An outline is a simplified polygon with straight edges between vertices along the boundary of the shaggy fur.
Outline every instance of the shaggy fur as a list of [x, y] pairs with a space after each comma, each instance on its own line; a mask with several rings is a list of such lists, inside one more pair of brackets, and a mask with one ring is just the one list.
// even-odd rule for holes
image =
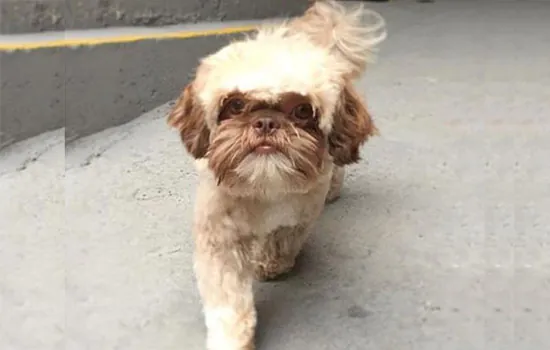
[[230, 44], [202, 60], [197, 70], [196, 77], [183, 91], [168, 119], [169, 124], [178, 130], [187, 151], [195, 158], [200, 180], [198, 188], [193, 230], [195, 243], [194, 267], [203, 304], [207, 329], [207, 348], [211, 350], [235, 350], [252, 349], [256, 322], [252, 286], [254, 279], [265, 280], [272, 279], [292, 269], [295, 260], [325, 204], [338, 198], [344, 178], [344, 166], [358, 161], [360, 147], [376, 129], [363, 101], [353, 87], [353, 79], [362, 73], [376, 44], [384, 39], [383, 20], [377, 15], [378, 22], [371, 26], [361, 20], [369, 12], [361, 9], [349, 10], [334, 2], [315, 2], [304, 15], [275, 26], [260, 28], [255, 35]]

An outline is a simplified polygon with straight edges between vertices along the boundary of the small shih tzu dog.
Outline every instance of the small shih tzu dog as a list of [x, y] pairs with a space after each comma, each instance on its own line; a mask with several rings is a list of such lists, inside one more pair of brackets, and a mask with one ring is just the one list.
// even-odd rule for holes
[[[249, 37], [233, 42], [201, 60], [193, 81], [186, 86], [168, 118], [168, 124], [178, 130], [186, 150], [195, 158], [199, 177], [193, 229], [195, 244], [194, 266], [203, 306], [207, 331], [207, 349], [212, 350], [235, 350], [254, 349], [256, 318], [252, 286], [254, 280], [270, 280], [291, 270], [300, 251], [324, 205], [338, 197], [344, 176], [344, 166], [359, 161], [360, 146], [377, 131], [364, 103], [352, 83], [362, 74], [375, 48], [386, 36], [384, 20], [376, 13], [362, 8], [350, 9], [333, 1], [318, 1], [313, 3], [302, 16], [259, 28]], [[369, 17], [376, 20], [371, 24], [364, 23]]]

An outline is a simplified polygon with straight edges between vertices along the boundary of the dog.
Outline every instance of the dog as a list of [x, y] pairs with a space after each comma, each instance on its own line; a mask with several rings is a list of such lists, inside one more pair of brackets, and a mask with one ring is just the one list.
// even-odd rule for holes
[[[352, 83], [362, 75], [377, 46], [386, 36], [384, 19], [377, 13], [360, 7], [351, 9], [333, 1], [318, 1], [311, 4], [302, 16], [288, 19], [282, 23], [259, 26], [252, 34], [231, 43], [200, 61], [193, 80], [185, 87], [168, 116], [168, 124], [179, 132], [184, 147], [194, 159], [199, 177], [193, 224], [194, 250], [194, 268], [198, 288], [202, 301], [207, 333], [206, 345], [208, 350], [253, 350], [256, 324], [253, 290], [253, 280], [272, 280], [290, 271], [315, 222], [326, 204], [339, 198], [346, 166], [359, 160], [361, 147], [377, 130], [364, 102]], [[365, 15], [375, 19], [375, 23], [369, 25], [364, 22]]]

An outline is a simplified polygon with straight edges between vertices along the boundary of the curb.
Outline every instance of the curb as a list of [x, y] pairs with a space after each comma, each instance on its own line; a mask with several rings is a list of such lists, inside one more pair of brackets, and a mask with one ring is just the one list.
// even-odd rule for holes
[[[244, 25], [242, 26], [194, 31], [190, 30], [178, 30], [163, 32], [164, 31], [141, 34], [123, 34], [106, 36], [72, 35], [64, 33], [55, 35], [49, 35], [54, 38], [41, 40], [33, 39], [27, 39], [32, 35], [18, 35], [19, 40], [0, 40], [0, 52], [4, 51], [7, 52], [25, 50], [32, 50], [50, 48], [73, 48], [81, 46], [94, 46], [108, 44], [118, 44], [149, 40], [184, 39], [199, 37], [231, 34], [245, 32], [254, 30], [255, 26], [251, 25]], [[175, 26], [172, 28], [177, 28], [180, 26]]]

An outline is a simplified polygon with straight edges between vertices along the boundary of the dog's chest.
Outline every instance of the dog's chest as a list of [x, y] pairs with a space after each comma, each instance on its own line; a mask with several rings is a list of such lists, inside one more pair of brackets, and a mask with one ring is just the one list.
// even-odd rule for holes
[[263, 204], [256, 207], [252, 212], [250, 218], [251, 226], [251, 230], [254, 234], [262, 236], [270, 233], [283, 226], [292, 227], [302, 224], [305, 218], [304, 211], [304, 203], [297, 201], [288, 200], [290, 201], [283, 201]]
[[309, 226], [320, 214], [324, 205], [324, 200], [326, 193], [323, 187], [319, 190], [302, 195], [290, 195], [280, 200], [263, 202], [249, 203], [247, 213], [247, 218], [246, 220], [249, 224], [249, 232], [254, 235], [265, 236], [283, 227]]

